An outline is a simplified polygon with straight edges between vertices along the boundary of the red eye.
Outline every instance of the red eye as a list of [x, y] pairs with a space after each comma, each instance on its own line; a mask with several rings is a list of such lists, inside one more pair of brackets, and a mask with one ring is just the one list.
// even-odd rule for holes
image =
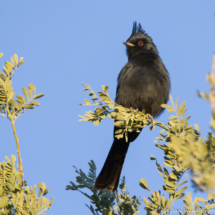
[[142, 40], [141, 42], [140, 40], [138, 43], [139, 46], [142, 46], [143, 44]]

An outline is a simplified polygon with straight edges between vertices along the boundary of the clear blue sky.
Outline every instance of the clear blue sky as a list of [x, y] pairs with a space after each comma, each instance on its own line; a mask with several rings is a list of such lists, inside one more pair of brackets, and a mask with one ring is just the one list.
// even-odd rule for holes
[[[139, 21], [145, 30], [153, 39], [170, 74], [172, 86], [171, 91], [174, 101], [178, 96], [180, 104], [186, 100], [188, 109], [187, 116], [192, 114], [190, 123], [199, 125], [202, 132], [202, 137], [207, 137], [211, 113], [209, 104], [196, 96], [197, 90], [208, 91], [208, 85], [205, 79], [211, 68], [212, 56], [215, 50], [215, 2], [211, 0], [204, 1], [188, 0], [190, 1], [168, 0], [157, 1], [153, 0], [99, 1], [65, 1], [54, 0], [20, 1], [10, 1], [0, 0], [0, 51], [5, 54], [0, 60], [0, 66], [15, 53], [20, 57], [24, 57], [25, 64], [20, 67], [13, 76], [13, 86], [16, 93], [21, 94], [21, 87], [27, 87], [29, 83], [34, 83], [38, 93], [44, 93], [45, 97], [40, 100], [41, 106], [33, 110], [29, 110], [16, 121], [16, 127], [21, 146], [21, 152], [24, 169], [24, 177], [30, 186], [44, 181], [50, 191], [47, 198], [54, 197], [54, 203], [48, 214], [56, 215], [63, 214], [91, 214], [85, 203], [90, 204], [87, 198], [77, 192], [64, 190], [69, 181], [75, 181], [76, 174], [73, 165], [87, 172], [88, 168], [88, 163], [92, 158], [97, 166], [99, 173], [112, 143], [113, 121], [107, 119], [97, 127], [85, 122], [78, 122], [78, 114], [82, 115], [87, 109], [78, 105], [88, 95], [81, 91], [82, 87], [81, 83], [90, 84], [96, 92], [101, 90], [101, 85], [109, 85], [109, 95], [114, 99], [118, 73], [127, 61], [125, 47], [122, 43], [130, 36], [133, 21]], [[138, 139], [130, 146], [122, 173], [126, 177], [127, 185], [131, 195], [146, 197], [150, 194], [138, 185], [140, 178], [145, 178], [152, 190], [160, 190], [163, 183], [162, 178], [158, 175], [154, 162], [149, 160], [152, 153], [163, 163], [162, 152], [154, 146], [153, 140], [159, 136], [159, 129], [152, 131], [144, 129]], [[16, 155], [16, 147], [11, 126], [8, 120], [2, 117], [0, 125], [1, 139], [0, 161], [4, 161], [4, 156]], [[167, 122], [168, 114], [166, 111], [158, 120], [162, 122]], [[140, 208], [141, 214], [145, 214], [144, 202]], [[181, 208], [182, 204], [178, 203], [174, 208]], [[201, 193], [195, 193], [195, 196], [205, 196]]]

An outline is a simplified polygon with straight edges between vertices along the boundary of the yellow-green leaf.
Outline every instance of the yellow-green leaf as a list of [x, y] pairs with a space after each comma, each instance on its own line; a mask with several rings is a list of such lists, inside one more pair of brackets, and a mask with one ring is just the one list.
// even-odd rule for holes
[[13, 98], [11, 98], [10, 103], [11, 104], [16, 108], [18, 109], [18, 108], [17, 104]]
[[148, 202], [146, 198], [144, 197], [143, 196], [143, 200], [146, 206], [147, 206]]
[[194, 124], [196, 130], [200, 133], [201, 133], [200, 130], [199, 126], [196, 124]]
[[22, 90], [24, 94], [28, 101], [29, 97], [28, 92], [26, 88], [23, 87]]
[[208, 199], [209, 201], [213, 199], [213, 195], [209, 193], [208, 194]]
[[187, 102], [183, 102], [180, 106], [177, 111], [177, 114], [183, 111], [185, 107], [186, 103]]
[[41, 104], [38, 102], [34, 101], [30, 101], [30, 103], [36, 106], [39, 106]]
[[171, 175], [170, 173], [170, 178], [173, 179], [177, 180], [177, 176], [176, 175], [172, 173]]
[[199, 198], [194, 199], [197, 200], [199, 202], [206, 202], [208, 201], [204, 199], [199, 197]]
[[34, 95], [34, 99], [38, 99], [44, 96], [44, 95], [45, 94], [41, 93], [39, 94], [35, 96]]
[[31, 82], [28, 87], [34, 92], [35, 95], [36, 93], [36, 88]]
[[172, 107], [166, 104], [162, 104], [161, 107], [164, 108], [168, 109], [172, 109]]
[[11, 61], [15, 67], [15, 65], [16, 65], [13, 57], [11, 57]]
[[143, 188], [150, 191], [150, 189], [145, 179], [143, 178], [139, 181], [139, 185]]
[[187, 186], [184, 187], [180, 190], [176, 192], [176, 195], [178, 195], [183, 192], [183, 191], [187, 189]]
[[6, 196], [2, 197], [1, 196], [0, 203], [0, 208], [3, 208], [9, 205], [10, 205], [10, 203], [7, 198]]
[[107, 95], [108, 86], [106, 86], [102, 85], [103, 92], [104, 91]]
[[13, 97], [15, 94], [15, 92], [10, 92], [8, 95], [7, 102], [11, 102], [10, 101]]
[[32, 96], [32, 90], [29, 88], [28, 91], [31, 98]]
[[91, 105], [89, 101], [86, 99], [83, 100], [85, 101], [87, 105]]
[[215, 207], [215, 203], [214, 203], [209, 206], [210, 208], [211, 209]]
[[164, 164], [169, 167], [174, 167], [174, 165], [169, 163], [165, 161]]
[[186, 181], [184, 181], [179, 184], [176, 186], [178, 187], [188, 182]]
[[21, 64], [24, 64], [24, 61], [20, 61], [17, 65], [18, 68]]
[[34, 109], [33, 105], [32, 104], [29, 104], [22, 106], [27, 109]]
[[184, 195], [186, 194], [182, 193], [178, 195], [177, 194], [176, 199], [180, 199], [184, 197]]
[[123, 125], [124, 123], [124, 121], [116, 121], [114, 124], [114, 126], [119, 127]]
[[171, 95], [169, 93], [169, 97], [173, 108], [174, 108], [174, 103]]
[[14, 60], [17, 66], [18, 62], [18, 57], [15, 53], [14, 56]]

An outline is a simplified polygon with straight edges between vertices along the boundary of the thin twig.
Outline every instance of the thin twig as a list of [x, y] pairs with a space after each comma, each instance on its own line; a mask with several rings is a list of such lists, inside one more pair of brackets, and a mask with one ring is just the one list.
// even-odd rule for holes
[[21, 174], [20, 182], [22, 185], [23, 177], [23, 170], [21, 157], [19, 145], [19, 141], [16, 133], [15, 127], [15, 123], [12, 116], [10, 111], [8, 107], [9, 106], [6, 106], [9, 118], [11, 122], [14, 135], [16, 142], [17, 147], [17, 151], [19, 163], [19, 170]]

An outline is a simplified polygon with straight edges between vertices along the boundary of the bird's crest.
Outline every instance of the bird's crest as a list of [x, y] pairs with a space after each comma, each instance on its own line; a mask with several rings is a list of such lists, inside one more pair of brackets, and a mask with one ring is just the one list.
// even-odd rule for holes
[[138, 34], [138, 33], [145, 34], [145, 32], [142, 28], [141, 24], [139, 24], [141, 23], [137, 24], [136, 20], [134, 23], [133, 21], [133, 27], [131, 36]]

